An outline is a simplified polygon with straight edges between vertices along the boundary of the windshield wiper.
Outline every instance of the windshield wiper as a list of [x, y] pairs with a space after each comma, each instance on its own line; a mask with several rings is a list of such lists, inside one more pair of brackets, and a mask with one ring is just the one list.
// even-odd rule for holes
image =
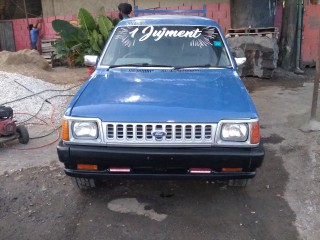
[[173, 68], [176, 70], [187, 68], [205, 68], [214, 67], [213, 65], [209, 64], [206, 64], [202, 65], [198, 65], [184, 66], [177, 66]]
[[205, 64], [203, 65], [184, 66], [178, 66], [173, 68], [176, 70], [188, 68], [208, 68], [212, 67], [219, 68], [233, 68], [230, 66], [217, 66], [209, 64]]
[[113, 68], [124, 67], [140, 67], [143, 65], [141, 64], [120, 64], [118, 65], [111, 65], [110, 64], [109, 69]]
[[208, 68], [212, 67], [221, 68], [232, 68], [232, 66], [217, 66], [209, 64], [200, 65], [182, 66], [176, 66], [176, 67], [169, 65], [158, 64], [142, 63], [135, 63], [131, 64], [127, 64], [111, 65], [110, 64], [109, 69], [113, 68], [124, 67], [165, 67], [172, 68], [175, 70], [183, 69], [188, 68]]
[[133, 64], [127, 64], [115, 65], [111, 65], [110, 64], [109, 69], [113, 68], [122, 67], [169, 67], [173, 68], [173, 66], [167, 65], [154, 64], [144, 63], [137, 63]]

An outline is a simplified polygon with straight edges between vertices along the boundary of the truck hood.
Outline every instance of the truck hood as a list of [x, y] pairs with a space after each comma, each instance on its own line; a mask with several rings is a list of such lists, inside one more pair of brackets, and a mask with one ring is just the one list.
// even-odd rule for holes
[[115, 68], [110, 70], [104, 69], [98, 69], [82, 88], [71, 103], [65, 115], [76, 117], [86, 117], [99, 118], [103, 121], [112, 122], [197, 122], [208, 123], [217, 122], [223, 119], [240, 119], [257, 118], [257, 114], [252, 102], [242, 82], [236, 73], [231, 69], [211, 69], [179, 70], [128, 68]]

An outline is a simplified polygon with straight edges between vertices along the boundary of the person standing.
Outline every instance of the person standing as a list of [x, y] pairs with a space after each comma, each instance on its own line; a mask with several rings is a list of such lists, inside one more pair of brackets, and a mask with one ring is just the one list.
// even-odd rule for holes
[[37, 51], [37, 43], [39, 35], [40, 29], [41, 31], [41, 26], [40, 19], [38, 19], [35, 25], [31, 24], [30, 23], [29, 28], [31, 43], [31, 49], [36, 49]]
[[130, 18], [129, 15], [132, 11], [132, 5], [127, 3], [120, 3], [118, 6], [119, 13], [119, 17], [121, 20], [125, 19]]

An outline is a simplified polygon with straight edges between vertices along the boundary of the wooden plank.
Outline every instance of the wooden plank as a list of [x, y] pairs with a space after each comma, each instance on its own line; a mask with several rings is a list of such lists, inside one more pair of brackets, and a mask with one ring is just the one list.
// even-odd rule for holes
[[243, 35], [241, 36], [246, 35], [259, 35], [274, 34], [279, 34], [276, 32], [261, 32], [253, 33], [247, 32], [249, 33], [227, 33], [230, 35]]
[[245, 34], [250, 33], [276, 33], [278, 32], [278, 28], [274, 27], [268, 27], [266, 28], [245, 28], [233, 29], [229, 29], [228, 28], [227, 33], [247, 33]]

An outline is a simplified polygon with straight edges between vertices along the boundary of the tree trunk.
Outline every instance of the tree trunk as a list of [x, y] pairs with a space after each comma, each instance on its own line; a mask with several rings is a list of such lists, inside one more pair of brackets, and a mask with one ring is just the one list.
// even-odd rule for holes
[[297, 1], [295, 0], [285, 0], [285, 7], [283, 11], [282, 23], [282, 27], [280, 43], [279, 62], [279, 66], [286, 70], [287, 70], [291, 71], [295, 66], [295, 58], [296, 50], [295, 52], [296, 44], [297, 18]]

